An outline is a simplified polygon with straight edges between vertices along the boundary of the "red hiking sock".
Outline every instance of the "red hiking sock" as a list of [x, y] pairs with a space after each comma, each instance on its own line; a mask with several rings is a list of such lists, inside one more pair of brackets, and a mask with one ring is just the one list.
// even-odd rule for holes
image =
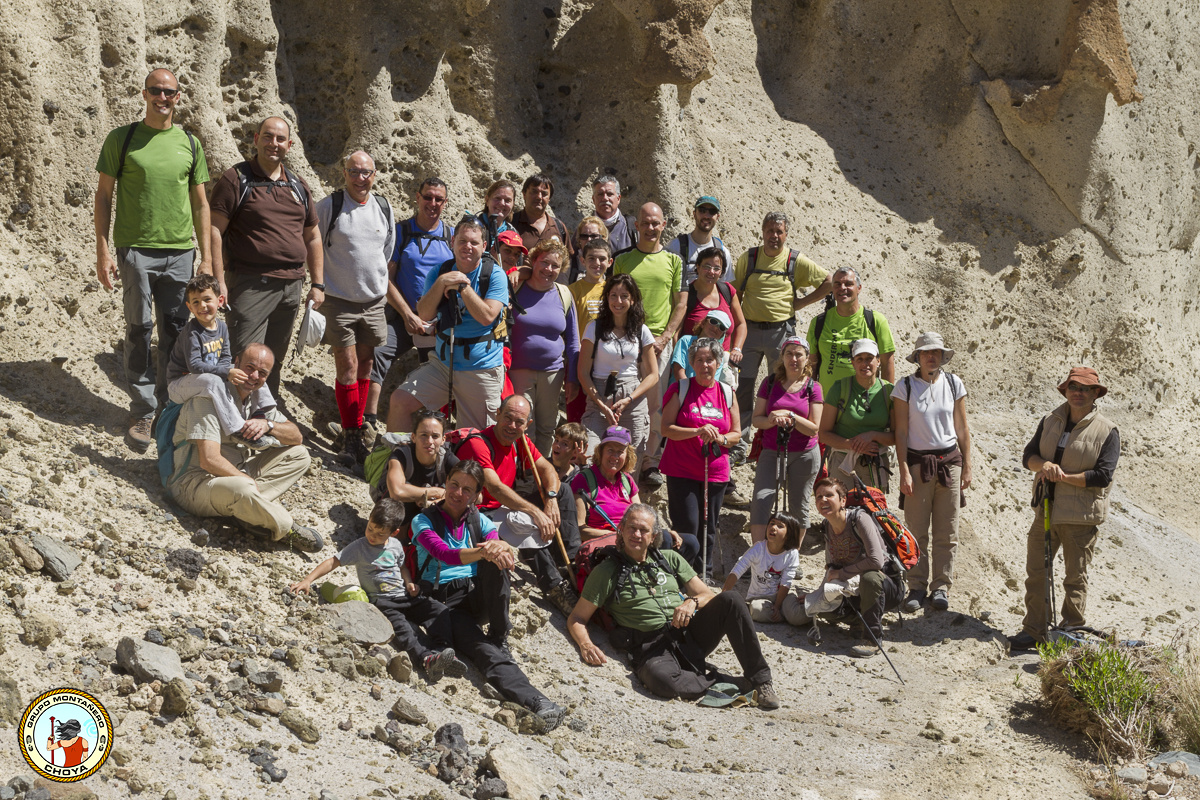
[[370, 387], [370, 378], [365, 378], [357, 381], [358, 393], [358, 411], [359, 426], [362, 427], [363, 423], [363, 416], [369, 395]]
[[335, 381], [335, 395], [343, 429], [357, 428], [361, 426], [362, 405], [359, 398], [358, 382], [346, 385]]

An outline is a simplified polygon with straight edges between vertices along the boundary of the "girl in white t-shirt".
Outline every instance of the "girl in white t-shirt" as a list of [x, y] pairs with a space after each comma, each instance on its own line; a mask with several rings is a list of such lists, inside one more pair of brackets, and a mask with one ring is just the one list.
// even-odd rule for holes
[[781, 513], [774, 515], [768, 520], [765, 539], [758, 542], [745, 552], [724, 580], [723, 591], [730, 591], [748, 568], [751, 573], [750, 586], [746, 595], [752, 618], [757, 622], [783, 622], [784, 618], [782, 611], [785, 599], [788, 595], [799, 564], [798, 548], [804, 531], [799, 520], [787, 514]]
[[630, 431], [633, 445], [640, 461], [644, 456], [649, 433], [649, 399], [658, 383], [658, 363], [653, 344], [655, 339], [646, 324], [640, 291], [631, 276], [619, 274], [608, 278], [603, 291], [603, 299], [597, 318], [588, 324], [583, 333], [578, 361], [578, 381], [588, 401], [581, 422], [588, 432], [590, 450], [599, 444], [607, 428], [618, 426]]

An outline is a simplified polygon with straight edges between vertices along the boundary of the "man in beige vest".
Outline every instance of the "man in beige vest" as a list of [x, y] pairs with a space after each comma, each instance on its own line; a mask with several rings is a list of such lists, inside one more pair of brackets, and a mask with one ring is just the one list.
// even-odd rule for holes
[[[1037, 512], [1028, 534], [1025, 615], [1021, 632], [1009, 638], [1011, 651], [1028, 650], [1044, 639], [1053, 620], [1047, 619], [1047, 587], [1045, 557], [1047, 536], [1052, 559], [1061, 545], [1066, 571], [1063, 582], [1062, 624], [1066, 629], [1085, 625], [1088, 566], [1092, 558], [1099, 525], [1106, 519], [1109, 493], [1120, 452], [1118, 427], [1098, 412], [1096, 400], [1108, 393], [1094, 368], [1074, 367], [1058, 389], [1068, 401], [1043, 418], [1024, 451], [1023, 464], [1036, 474], [1034, 489]], [[1044, 525], [1042, 492], [1050, 493], [1050, 523], [1048, 533]]]

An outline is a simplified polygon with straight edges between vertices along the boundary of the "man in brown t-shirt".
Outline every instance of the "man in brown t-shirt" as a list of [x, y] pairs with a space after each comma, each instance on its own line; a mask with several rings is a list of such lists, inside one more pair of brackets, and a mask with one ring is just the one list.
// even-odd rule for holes
[[[572, 239], [563, 223], [549, 214], [549, 203], [554, 191], [553, 181], [546, 175], [539, 174], [527, 177], [522, 190], [524, 208], [513, 216], [512, 223], [527, 250], [531, 251], [538, 242], [553, 239], [557, 239], [567, 247], [569, 257], [575, 251]], [[559, 279], [559, 283], [567, 283], [569, 270], [564, 269]]]
[[315, 209], [307, 183], [284, 167], [283, 160], [292, 144], [290, 124], [279, 116], [265, 119], [254, 137], [257, 157], [226, 170], [214, 187], [210, 203], [212, 232], [213, 271], [231, 308], [226, 318], [235, 355], [251, 342], [265, 342], [276, 358], [266, 385], [279, 402], [283, 401], [279, 392], [280, 372], [299, 309], [306, 261], [313, 284], [308, 296], [316, 309], [324, 300], [322, 243]]

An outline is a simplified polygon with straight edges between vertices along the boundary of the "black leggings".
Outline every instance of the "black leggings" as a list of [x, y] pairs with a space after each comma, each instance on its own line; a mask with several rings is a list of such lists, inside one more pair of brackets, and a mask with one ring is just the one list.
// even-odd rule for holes
[[[709, 483], [678, 477], [668, 476], [666, 480], [668, 500], [668, 510], [673, 528], [682, 534], [695, 534], [700, 540], [703, 493], [706, 486], [708, 491], [708, 521], [706, 534], [708, 543], [707, 566], [711, 570], [717, 538], [718, 519], [727, 485], [725, 482]], [[699, 553], [694, 560], [689, 562], [697, 572], [701, 572], [702, 567]]]

